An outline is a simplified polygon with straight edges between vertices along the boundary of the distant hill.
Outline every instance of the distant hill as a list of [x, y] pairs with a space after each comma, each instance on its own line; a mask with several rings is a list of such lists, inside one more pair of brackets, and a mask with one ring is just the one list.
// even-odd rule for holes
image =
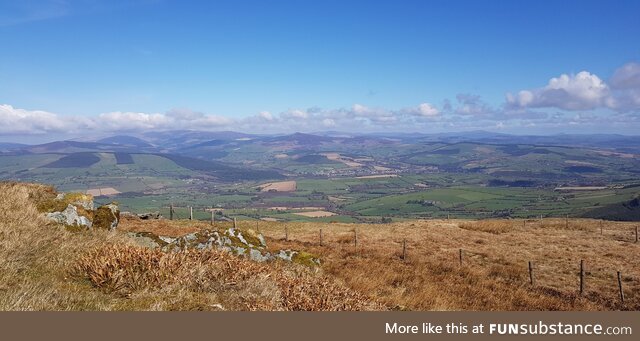
[[218, 162], [199, 159], [169, 154], [155, 154], [168, 159], [180, 166], [191, 170], [198, 171], [214, 176], [222, 181], [255, 180], [265, 180], [284, 179], [283, 175], [275, 171], [244, 168], [242, 168], [231, 166]]
[[96, 142], [106, 144], [122, 145], [138, 147], [152, 147], [152, 145], [146, 141], [136, 137], [124, 135], [116, 135], [118, 136], [113, 136], [96, 141]]
[[315, 145], [321, 143], [325, 143], [334, 142], [337, 138], [300, 133], [293, 133], [295, 134], [273, 137], [266, 140], [269, 142], [293, 142], [299, 145]]
[[640, 221], [640, 196], [639, 196], [627, 202], [612, 204], [601, 207], [590, 211], [584, 214], [583, 217], [590, 218], [610, 220], [621, 221]]
[[27, 147], [29, 145], [24, 144], [14, 143], [0, 142], [0, 151], [8, 151], [20, 149]]

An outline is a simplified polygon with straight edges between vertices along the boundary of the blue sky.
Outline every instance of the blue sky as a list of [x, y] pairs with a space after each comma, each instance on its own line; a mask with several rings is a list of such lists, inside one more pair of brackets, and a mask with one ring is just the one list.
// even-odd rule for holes
[[640, 2], [636, 1], [192, 1], [153, 0], [129, 1], [72, 0], [0, 1], [0, 98], [0, 135], [16, 135], [119, 131], [179, 128], [213, 130], [231, 129], [261, 132], [344, 130], [383, 131], [387, 130], [433, 132], [483, 129], [517, 133], [599, 132], [635, 133], [640, 126]]

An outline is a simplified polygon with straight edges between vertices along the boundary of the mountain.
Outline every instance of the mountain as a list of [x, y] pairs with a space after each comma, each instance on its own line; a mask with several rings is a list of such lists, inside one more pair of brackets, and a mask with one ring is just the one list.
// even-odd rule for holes
[[636, 197], [629, 201], [607, 205], [590, 211], [584, 214], [583, 217], [588, 218], [621, 221], [640, 221], [640, 197]]
[[96, 141], [98, 143], [116, 145], [122, 145], [136, 147], [154, 147], [146, 141], [136, 137], [124, 135], [113, 136]]
[[317, 145], [321, 143], [326, 143], [333, 142], [339, 138], [330, 137], [326, 136], [321, 136], [309, 134], [301, 133], [298, 132], [290, 135], [278, 136], [267, 139], [266, 142], [274, 143], [285, 142], [291, 142], [295, 143], [299, 145]]
[[28, 146], [29, 145], [24, 144], [14, 143], [4, 142], [0, 142], [0, 152], [12, 151], [22, 149]]

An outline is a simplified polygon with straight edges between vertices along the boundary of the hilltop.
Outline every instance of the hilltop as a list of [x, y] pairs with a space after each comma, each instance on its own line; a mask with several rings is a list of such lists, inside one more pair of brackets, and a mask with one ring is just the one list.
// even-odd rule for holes
[[[231, 222], [218, 222], [159, 219], [142, 220], [136, 216], [124, 216], [114, 231], [96, 229], [76, 232], [49, 222], [38, 209], [38, 202], [52, 193], [51, 187], [36, 184], [1, 183], [0, 207], [0, 310], [332, 310], [336, 309], [365, 310], [391, 309], [428, 310], [634, 310], [640, 309], [640, 274], [635, 266], [635, 259], [640, 247], [634, 240], [634, 224], [587, 219], [437, 220], [410, 220], [385, 224], [364, 224], [239, 220], [237, 229], [247, 234], [258, 233], [264, 236], [268, 253], [280, 250], [300, 250], [319, 258], [319, 266], [312, 266], [282, 261], [257, 262], [229, 252], [211, 249], [170, 252], [141, 243], [140, 239], [164, 241], [203, 231], [225, 231], [233, 226]], [[577, 272], [580, 260], [586, 263], [586, 291], [579, 296]], [[623, 305], [618, 300], [616, 272], [621, 270], [626, 299]], [[534, 265], [535, 285], [530, 285], [527, 264], [530, 260]]]

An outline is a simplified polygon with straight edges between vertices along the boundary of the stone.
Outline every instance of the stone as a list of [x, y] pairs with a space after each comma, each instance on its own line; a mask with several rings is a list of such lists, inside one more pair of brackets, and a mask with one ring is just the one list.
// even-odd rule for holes
[[148, 232], [130, 232], [126, 234], [131, 238], [135, 243], [143, 247], [147, 247], [153, 249], [157, 248], [161, 248], [167, 245], [168, 243], [164, 241], [162, 237], [156, 236], [155, 234]]
[[137, 217], [142, 220], [158, 219], [162, 219], [163, 218], [161, 214], [158, 212], [146, 212], [148, 213], [137, 214]]
[[91, 228], [93, 223], [86, 217], [78, 214], [78, 210], [77, 207], [69, 203], [64, 211], [52, 212], [46, 214], [47, 218], [59, 224], [62, 224], [68, 226], [82, 227]]
[[120, 217], [120, 212], [117, 205], [113, 203], [108, 204], [100, 206], [95, 210], [94, 214], [94, 218], [93, 225], [97, 228], [112, 230], [116, 229], [118, 225]]

